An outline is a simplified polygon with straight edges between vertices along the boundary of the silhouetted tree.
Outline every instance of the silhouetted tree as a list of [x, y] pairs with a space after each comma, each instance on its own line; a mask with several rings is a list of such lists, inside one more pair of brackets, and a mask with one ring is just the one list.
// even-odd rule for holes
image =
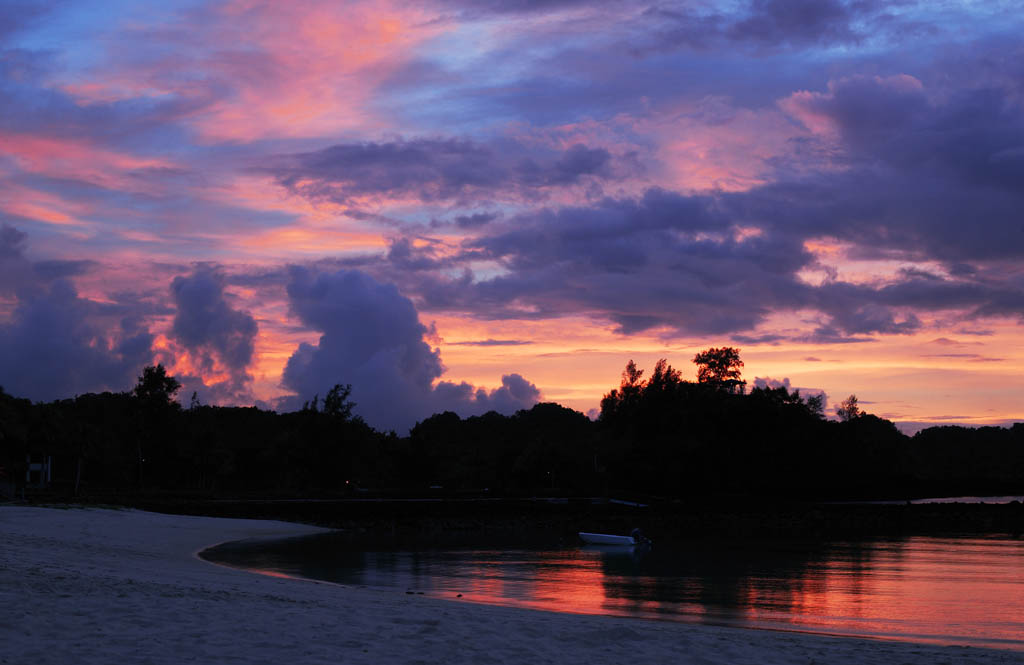
[[864, 415], [858, 404], [858, 398], [854, 393], [845, 398], [836, 409], [836, 414], [839, 419], [844, 422], [851, 421]]
[[820, 394], [808, 396], [805, 403], [809, 412], [813, 414], [819, 419], [824, 417], [824, 401], [825, 397], [823, 393], [818, 393]]
[[323, 402], [323, 411], [326, 415], [346, 421], [352, 417], [352, 411], [356, 404], [348, 399], [351, 394], [351, 384], [336, 384], [328, 393]]
[[162, 364], [145, 367], [132, 393], [141, 403], [143, 407], [136, 412], [138, 429], [136, 444], [137, 476], [137, 486], [143, 488], [145, 478], [144, 469], [149, 454], [150, 468], [158, 469], [162, 473], [167, 471], [166, 459], [168, 453], [166, 444], [169, 438], [169, 419], [172, 412], [180, 411], [180, 405], [173, 399], [181, 386], [180, 382], [168, 374]]
[[122, 492], [137, 487], [177, 491], [263, 492], [310, 496], [366, 489], [428, 491], [431, 484], [442, 484], [446, 491], [482, 491], [510, 495], [542, 491], [582, 495], [628, 493], [667, 498], [706, 495], [830, 498], [1017, 493], [1024, 484], [1024, 423], [1010, 428], [930, 428], [909, 439], [889, 421], [862, 412], [853, 395], [839, 407], [847, 421], [823, 420], [821, 396], [806, 398], [783, 387], [754, 389], [748, 395], [724, 390], [716, 380], [688, 382], [662, 358], [647, 375], [631, 360], [617, 387], [604, 396], [599, 422], [554, 404], [540, 404], [509, 417], [495, 412], [464, 419], [453, 413], [438, 414], [421, 421], [407, 437], [381, 434], [352, 414], [351, 388], [341, 383], [304, 411], [280, 414], [255, 408], [201, 406], [183, 410], [173, 399], [180, 385], [160, 366], [146, 368], [133, 392], [84, 395], [41, 405], [0, 392], [0, 464], [19, 486], [24, 483], [27, 454], [53, 455], [53, 485], [90, 497], [97, 490]]
[[674, 369], [664, 358], [658, 360], [651, 376], [643, 388], [645, 393], [673, 391], [675, 387], [681, 383], [681, 371]]
[[697, 366], [697, 377], [699, 383], [706, 383], [729, 392], [738, 392], [742, 393], [746, 382], [742, 381], [740, 369], [744, 364], [739, 355], [739, 349], [732, 347], [712, 347], [695, 355], [693, 361]]
[[134, 396], [149, 404], [165, 406], [172, 404], [175, 395], [182, 386], [174, 377], [168, 375], [163, 365], [145, 366], [142, 376], [138, 377], [138, 382], [133, 391]]
[[601, 407], [601, 417], [606, 419], [614, 414], [624, 411], [631, 405], [635, 404], [643, 388], [643, 383], [641, 379], [643, 372], [631, 358], [627, 364], [621, 375], [620, 388], [613, 389], [602, 398]]

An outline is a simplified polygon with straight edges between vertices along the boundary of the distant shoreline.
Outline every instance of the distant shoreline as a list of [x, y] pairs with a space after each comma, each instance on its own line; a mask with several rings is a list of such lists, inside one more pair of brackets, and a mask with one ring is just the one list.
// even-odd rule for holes
[[1019, 535], [1024, 533], [1024, 503], [948, 503], [862, 502], [811, 503], [739, 499], [641, 504], [588, 498], [425, 498], [418, 500], [387, 498], [368, 500], [348, 498], [201, 498], [166, 495], [162, 496], [126, 496], [105, 502], [159, 513], [247, 519], [269, 519], [336, 529], [350, 533], [354, 540], [379, 545], [443, 545], [513, 543], [532, 543], [543, 547], [575, 542], [577, 531], [628, 533], [637, 526], [659, 541], [682, 541], [703, 537], [864, 538], [920, 535], [997, 534]]

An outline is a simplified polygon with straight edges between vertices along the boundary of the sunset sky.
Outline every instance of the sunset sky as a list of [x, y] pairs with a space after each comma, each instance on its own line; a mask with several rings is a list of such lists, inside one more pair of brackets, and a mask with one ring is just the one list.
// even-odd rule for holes
[[0, 0], [0, 384], [9, 394], [43, 400], [131, 387], [144, 365], [162, 361], [203, 403], [292, 408], [337, 383], [352, 383], [356, 410], [372, 425], [401, 431], [433, 412], [511, 412], [542, 399], [592, 413], [630, 358], [648, 369], [662, 356], [692, 379], [694, 352], [710, 346], [739, 346], [746, 380], [827, 393], [829, 414], [851, 392], [866, 410], [914, 429], [924, 423], [1002, 424], [1024, 416], [1024, 3], [1015, 1], [748, 0], [635, 3], [562, 0], [346, 2]]

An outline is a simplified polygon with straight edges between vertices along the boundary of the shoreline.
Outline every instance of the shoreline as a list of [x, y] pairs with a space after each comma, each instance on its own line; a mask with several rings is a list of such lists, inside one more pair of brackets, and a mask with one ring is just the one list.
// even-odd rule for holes
[[219, 543], [249, 538], [294, 536], [327, 530], [314, 526], [274, 521], [175, 515], [128, 510], [0, 506], [0, 597], [10, 620], [0, 623], [0, 663], [217, 662], [273, 663], [366, 662], [616, 663], [639, 658], [678, 663], [846, 663], [899, 662], [913, 665], [947, 661], [967, 664], [1017, 662], [1018, 652], [972, 647], [946, 647], [901, 642], [565, 613], [468, 603], [302, 579], [271, 577], [202, 560], [197, 553]]
[[628, 533], [637, 526], [659, 542], [685, 544], [696, 538], [747, 539], [751, 537], [789, 539], [867, 539], [925, 535], [931, 536], [998, 533], [1016, 536], [1024, 532], [1024, 504], [1018, 502], [997, 504], [975, 503], [908, 504], [904, 503], [809, 503], [790, 501], [723, 500], [705, 499], [688, 503], [631, 504], [572, 497], [568, 498], [376, 499], [200, 499], [148, 497], [136, 500], [131, 507], [163, 513], [280, 520], [329, 527], [352, 535], [354, 543], [388, 547], [502, 545], [530, 544], [551, 547], [577, 542], [577, 532]]

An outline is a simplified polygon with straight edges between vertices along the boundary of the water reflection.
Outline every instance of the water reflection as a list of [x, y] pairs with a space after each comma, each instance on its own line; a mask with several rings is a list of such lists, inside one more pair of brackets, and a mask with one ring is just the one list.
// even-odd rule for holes
[[1024, 650], [1024, 542], [1007, 538], [924, 538], [855, 542], [796, 542], [694, 543], [682, 550], [655, 549], [641, 556], [630, 552], [584, 548], [549, 550], [356, 551], [338, 537], [328, 534], [271, 543], [229, 544], [203, 554], [210, 559], [263, 572], [326, 580], [343, 584], [394, 588], [484, 603], [512, 605], [568, 612], [621, 615], [767, 628], [775, 628]]

